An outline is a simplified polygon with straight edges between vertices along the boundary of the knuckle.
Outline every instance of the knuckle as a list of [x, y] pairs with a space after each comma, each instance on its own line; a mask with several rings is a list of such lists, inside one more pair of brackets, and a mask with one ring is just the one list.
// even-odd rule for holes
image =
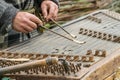
[[28, 22], [28, 20], [25, 16], [24, 18], [23, 16], [22, 21], [24, 24]]
[[28, 12], [24, 12], [24, 14], [22, 15], [29, 16], [29, 13]]

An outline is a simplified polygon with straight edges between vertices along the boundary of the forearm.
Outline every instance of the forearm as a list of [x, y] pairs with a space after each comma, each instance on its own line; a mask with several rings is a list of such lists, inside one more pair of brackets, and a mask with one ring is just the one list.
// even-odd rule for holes
[[3, 34], [7, 33], [7, 26], [12, 23], [12, 21], [18, 11], [13, 5], [7, 3], [3, 0], [1, 0], [0, 3], [0, 34], [5, 35]]

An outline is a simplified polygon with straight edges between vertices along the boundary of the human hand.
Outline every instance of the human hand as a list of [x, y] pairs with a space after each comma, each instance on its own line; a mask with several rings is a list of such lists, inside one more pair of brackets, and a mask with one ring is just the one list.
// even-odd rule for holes
[[43, 1], [41, 5], [42, 13], [44, 17], [46, 20], [47, 21], [49, 21], [51, 19], [56, 19], [57, 17], [58, 9], [58, 5], [52, 1], [48, 0], [44, 0], [46, 1]]
[[32, 31], [37, 28], [37, 24], [43, 25], [42, 24], [42, 22], [39, 18], [32, 14], [25, 12], [18, 12], [15, 17], [13, 21], [13, 29], [19, 32], [27, 33]]

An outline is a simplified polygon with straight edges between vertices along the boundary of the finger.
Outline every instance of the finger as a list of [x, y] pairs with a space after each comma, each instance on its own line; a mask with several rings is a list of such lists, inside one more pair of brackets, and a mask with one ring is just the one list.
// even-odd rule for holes
[[57, 17], [58, 12], [58, 8], [56, 8], [54, 12], [54, 19], [58, 18]]
[[24, 30], [28, 32], [32, 32], [34, 29], [30, 27], [30, 26], [26, 24], [27, 25], [24, 25], [22, 26]]
[[30, 21], [31, 21], [37, 24], [43, 25], [42, 21], [37, 17], [35, 15], [31, 15], [30, 17]]
[[46, 18], [48, 14], [48, 10], [47, 12], [48, 8], [46, 5], [42, 5], [41, 7], [42, 11], [42, 13], [45, 19], [46, 19]]
[[20, 32], [24, 33], [28, 33], [29, 32], [23, 29], [21, 29]]
[[18, 27], [14, 28], [16, 31], [24, 33], [29, 33], [27, 31], [22, 28], [22, 26], [18, 26], [20, 27], [16, 26]]
[[49, 20], [53, 17], [55, 8], [52, 6], [50, 6], [49, 11], [49, 15], [47, 16], [47, 20]]
[[28, 26], [29, 26], [34, 29], [36, 29], [37, 28], [37, 24], [36, 24], [33, 22], [29, 20], [26, 21], [28, 22], [26, 22]]

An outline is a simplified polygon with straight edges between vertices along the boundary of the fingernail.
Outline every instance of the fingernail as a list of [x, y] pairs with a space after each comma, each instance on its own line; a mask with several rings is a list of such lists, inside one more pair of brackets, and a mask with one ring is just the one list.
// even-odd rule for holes
[[44, 16], [45, 20], [47, 16]]
[[43, 23], [39, 24], [37, 25], [39, 26], [43, 26]]

